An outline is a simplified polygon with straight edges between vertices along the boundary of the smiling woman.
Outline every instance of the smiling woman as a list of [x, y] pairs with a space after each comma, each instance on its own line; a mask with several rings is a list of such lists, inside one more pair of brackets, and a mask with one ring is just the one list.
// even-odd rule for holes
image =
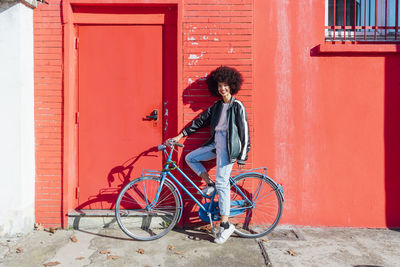
[[[210, 139], [201, 147], [193, 151], [186, 156], [186, 161], [190, 168], [207, 183], [207, 187], [202, 190], [204, 194], [209, 195], [213, 193], [216, 189], [219, 196], [219, 206], [221, 217], [221, 226], [215, 242], [219, 244], [224, 243], [235, 230], [234, 225], [228, 222], [231, 204], [230, 199], [230, 186], [229, 179], [234, 162], [238, 163], [239, 168], [243, 168], [250, 148], [249, 130], [246, 111], [243, 104], [232, 96], [239, 91], [242, 83], [242, 75], [235, 69], [230, 67], [222, 66], [211, 72], [207, 79], [207, 83], [209, 91], [212, 95], [222, 97], [217, 101], [183, 130], [181, 134], [173, 138], [173, 141], [178, 142], [183, 136], [187, 136], [206, 126], [210, 126]], [[216, 158], [217, 168], [215, 183], [211, 179], [201, 161], [208, 161]]]

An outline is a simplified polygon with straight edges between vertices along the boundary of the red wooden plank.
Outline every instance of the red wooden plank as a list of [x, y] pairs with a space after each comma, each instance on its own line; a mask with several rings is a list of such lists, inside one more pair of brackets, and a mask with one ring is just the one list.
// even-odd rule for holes
[[37, 23], [50, 23], [61, 24], [62, 22], [61, 16], [60, 15], [56, 16], [52, 15], [54, 16], [34, 16], [34, 22]]
[[41, 34], [37, 34], [34, 36], [34, 40], [35, 42], [42, 41], [58, 41], [62, 46], [62, 36], [60, 35]]
[[35, 186], [38, 193], [38, 195], [44, 195], [42, 196], [49, 195], [56, 196], [60, 196], [61, 193], [60, 188], [61, 187], [56, 188], [52, 187], [41, 187], [37, 185]]
[[62, 169], [51, 169], [37, 168], [37, 175], [41, 174], [42, 175], [62, 175]]
[[34, 27], [34, 36], [43, 35], [47, 35], [45, 36], [52, 35], [61, 36], [62, 32], [62, 29], [60, 28], [46, 28]]
[[58, 96], [37, 96], [35, 100], [35, 103], [43, 103], [47, 102], [54, 103], [61, 103], [63, 102], [63, 98]]
[[[62, 151], [54, 151], [50, 152], [37, 152], [37, 155], [41, 156], [39, 157], [44, 159], [51, 158], [57, 158], [61, 159], [62, 155]], [[58, 140], [54, 140], [54, 139], [52, 140], [60, 142], [61, 140], [62, 139]], [[62, 143], [57, 143], [60, 144]]]
[[185, 31], [189, 29], [197, 28], [198, 29], [224, 29], [228, 30], [233, 29], [252, 29], [252, 24], [244, 23], [207, 23], [197, 22], [199, 23], [193, 22], [183, 22], [183, 28]]
[[60, 129], [62, 125], [62, 121], [60, 119], [59, 121], [55, 120], [35, 120], [35, 128], [39, 128], [56, 127], [60, 127]]
[[60, 205], [39, 205], [35, 208], [37, 212], [43, 214], [43, 215], [47, 213], [53, 214], [58, 212], [59, 214], [62, 210], [62, 206]]
[[233, 59], [229, 58], [211, 59], [204, 59], [200, 58], [198, 59], [184, 59], [183, 64], [184, 62], [184, 65], [192, 66], [197, 65], [215, 65], [215, 64], [219, 65], [238, 66], [238, 65], [242, 66], [249, 66], [253, 63], [251, 59]]
[[251, 36], [252, 34], [252, 29], [247, 28], [231, 29], [218, 28], [212, 29], [206, 28], [202, 28], [192, 27], [194, 28], [189, 28], [184, 32], [183, 36], [200, 35], [200, 36], [209, 35], [213, 35], [211, 36], [218, 35], [228, 35], [228, 36], [232, 35], [236, 35], [240, 36], [241, 35], [246, 36]]
[[219, 1], [211, 0], [186, 0], [185, 2], [185, 6], [188, 5], [230, 5], [241, 5], [245, 4], [250, 5], [252, 4], [252, 0], [217, 0]]
[[185, 12], [188, 11], [212, 11], [231, 10], [229, 11], [238, 10], [242, 10], [251, 11], [253, 8], [252, 4], [241, 4], [239, 5], [221, 4], [217, 3], [211, 5], [203, 4], [186, 4], [184, 8]]
[[40, 72], [60, 72], [60, 74], [62, 70], [61, 65], [39, 65], [35, 67], [35, 71]]
[[35, 53], [42, 54], [57, 54], [61, 56], [58, 58], [62, 58], [62, 48], [60, 47], [36, 47], [34, 50]]
[[47, 65], [56, 66], [61, 66], [62, 64], [62, 60], [60, 59], [36, 59], [34, 63], [35, 66], [43, 66]]
[[61, 132], [58, 132], [62, 129], [53, 129], [54, 132], [51, 132], [48, 130], [45, 132], [37, 130], [36, 133], [37, 138], [48, 138], [61, 139], [62, 137], [62, 136]]
[[34, 29], [57, 29], [61, 30], [62, 29], [62, 25], [58, 23], [44, 22], [34, 22]]
[[35, 60], [41, 59], [54, 60], [62, 60], [62, 54], [56, 53], [58, 54], [41, 53], [36, 53], [36, 49], [33, 50], [35, 50], [34, 59]]
[[49, 87], [54, 89], [52, 89], [46, 88], [46, 85], [44, 84], [42, 85], [36, 85], [35, 88], [37, 88], [34, 93], [35, 96], [53, 96], [62, 97], [63, 95], [61, 90], [58, 90], [58, 88], [54, 88], [54, 85]]
[[205, 49], [212, 48], [221, 48], [226, 47], [241, 48], [250, 48], [252, 43], [251, 41], [227, 41], [221, 42], [217, 41], [203, 42], [197, 42], [193, 41], [195, 42], [184, 42], [184, 49], [187, 51], [192, 48], [207, 48]]
[[184, 17], [245, 17], [252, 18], [253, 12], [254, 11], [248, 10], [250, 11], [238, 10], [203, 10], [205, 11], [197, 10], [184, 10], [183, 15], [184, 13]]
[[[184, 66], [184, 71], [188, 70], [189, 71], [203, 71], [207, 73], [211, 70], [211, 69], [216, 68], [221, 65], [215, 64], [211, 64], [209, 65], [189, 66]], [[252, 70], [252, 66], [234, 65], [230, 66], [233, 67], [240, 67], [241, 70], [250, 71]]]
[[43, 9], [39, 12], [35, 10], [34, 9], [33, 15], [35, 22], [37, 18], [46, 17], [61, 17], [59, 9], [55, 10], [49, 10]]
[[198, 17], [184, 17], [184, 22], [189, 23], [251, 23], [252, 21], [252, 17], [207, 17], [209, 16], [200, 17], [196, 16]]
[[35, 40], [34, 43], [34, 47], [41, 48], [41, 47], [54, 48], [62, 48], [62, 43], [59, 41], [40, 40]]

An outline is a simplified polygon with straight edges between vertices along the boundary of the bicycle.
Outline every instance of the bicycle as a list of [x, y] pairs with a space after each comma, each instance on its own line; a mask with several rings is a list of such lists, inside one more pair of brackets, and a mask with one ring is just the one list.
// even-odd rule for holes
[[[175, 145], [183, 148], [183, 144], [167, 142], [158, 146], [158, 150], [164, 153], [166, 160], [162, 171], [152, 170], [142, 170], [142, 176], [128, 183], [121, 191], [118, 196], [115, 207], [115, 215], [119, 226], [125, 234], [137, 240], [148, 241], [160, 238], [169, 232], [182, 217], [182, 197], [176, 185], [180, 187], [199, 207], [199, 217], [205, 222], [210, 224], [212, 232], [215, 236], [214, 222], [220, 220], [216, 189], [212, 195], [205, 195], [197, 185], [183, 172], [172, 158]], [[235, 233], [241, 237], [254, 238], [264, 236], [275, 228], [281, 217], [284, 199], [282, 187], [266, 175], [267, 169], [263, 167], [256, 169], [241, 171], [234, 177], [230, 176], [231, 190], [231, 201], [230, 222], [236, 226]], [[204, 203], [200, 202], [170, 171], [176, 170], [204, 197]], [[265, 174], [258, 171], [265, 170]]]

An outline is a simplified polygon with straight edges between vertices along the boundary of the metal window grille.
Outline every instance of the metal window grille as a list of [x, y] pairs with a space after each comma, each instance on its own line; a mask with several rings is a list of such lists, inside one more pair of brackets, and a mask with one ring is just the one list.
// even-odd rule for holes
[[399, 21], [400, 14], [399, 10], [400, 6], [399, 4], [400, 0], [326, 0], [325, 21], [325, 37], [326, 41], [346, 41], [369, 42], [400, 42]]

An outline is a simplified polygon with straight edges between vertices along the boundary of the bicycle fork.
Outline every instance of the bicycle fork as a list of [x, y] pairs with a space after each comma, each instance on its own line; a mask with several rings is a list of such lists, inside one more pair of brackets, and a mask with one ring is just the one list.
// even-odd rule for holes
[[212, 214], [209, 212], [207, 212], [208, 218], [209, 216], [210, 223], [210, 227], [211, 231], [215, 238], [216, 238], [216, 231], [215, 231], [212, 219]]

